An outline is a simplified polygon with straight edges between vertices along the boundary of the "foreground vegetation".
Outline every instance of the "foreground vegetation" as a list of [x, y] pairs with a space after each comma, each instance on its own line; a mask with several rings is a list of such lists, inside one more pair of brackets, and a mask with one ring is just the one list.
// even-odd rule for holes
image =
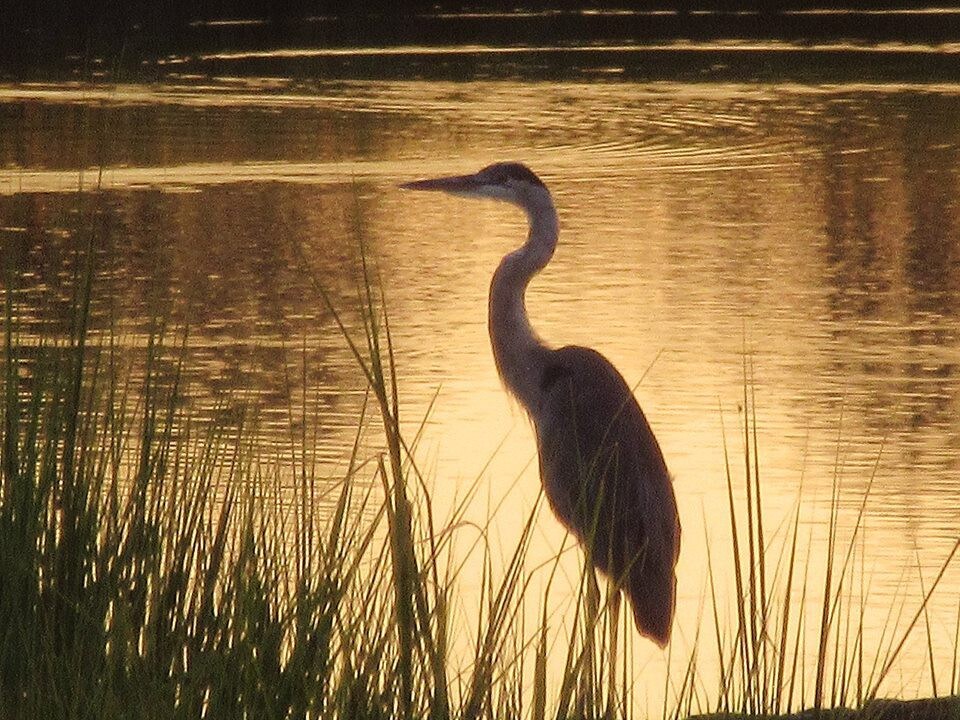
[[[121, 340], [111, 330], [91, 332], [89, 320], [95, 273], [90, 267], [76, 277], [72, 326], [61, 339], [26, 334], [17, 316], [17, 273], [7, 275], [4, 313], [0, 519], [0, 718], [429, 718], [633, 716], [632, 674], [609, 666], [608, 614], [589, 603], [584, 580], [573, 621], [558, 627], [547, 620], [548, 591], [533, 592], [524, 562], [536, 513], [533, 509], [506, 561], [485, 542], [478, 545], [481, 597], [469, 636], [470, 657], [453, 657], [452, 621], [462, 563], [450, 548], [470, 496], [438, 527], [427, 487], [415, 464], [415, 440], [402, 435], [389, 325], [373, 286], [364, 284], [359, 298], [362, 332], [355, 338], [328, 304], [367, 381], [369, 402], [358, 420], [355, 452], [336, 481], [321, 476], [305, 428], [292, 425], [289, 455], [265, 455], [257, 448], [255, 416], [200, 421], [192, 416], [184, 384], [186, 333], [169, 334], [158, 321], [147, 340], [140, 374], [122, 371]], [[710, 562], [733, 566], [739, 603], [735, 628], [723, 628], [715, 590], [707, 604], [716, 626], [702, 633], [681, 677], [669, 678], [664, 718], [716, 710], [723, 716], [795, 711], [810, 699], [815, 707], [869, 704], [904, 643], [893, 638], [884, 657], [865, 658], [862, 628], [847, 600], [856, 535], [843, 544], [831, 526], [828, 571], [821, 585], [808, 582], [798, 556], [798, 517], [793, 518], [780, 560], [772, 564], [764, 529], [755, 429], [748, 412], [743, 430], [746, 501], [737, 500], [732, 470], [728, 475], [733, 558]], [[822, 596], [822, 615], [813, 621], [790, 616], [796, 592]], [[380, 424], [381, 451], [364, 455], [359, 438], [371, 422]], [[721, 677], [702, 678], [697, 661], [709, 652], [718, 654]], [[922, 625], [923, 611], [941, 576], [931, 579], [906, 633]], [[803, 639], [809, 623], [817, 624], [819, 641], [811, 668]], [[549, 654], [563, 653], [561, 677], [548, 677]], [[531, 610], [541, 619], [535, 628], [525, 624]], [[956, 670], [948, 683], [953, 695], [960, 685]], [[536, 570], [552, 577], [557, 565]]]

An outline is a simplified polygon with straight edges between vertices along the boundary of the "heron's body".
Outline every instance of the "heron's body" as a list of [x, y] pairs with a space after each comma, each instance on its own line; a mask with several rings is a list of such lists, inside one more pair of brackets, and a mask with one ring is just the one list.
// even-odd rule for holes
[[520, 164], [504, 163], [487, 167], [475, 175], [414, 182], [405, 187], [491, 197], [517, 203], [528, 215], [530, 230], [526, 243], [503, 258], [491, 281], [489, 304], [489, 329], [495, 362], [503, 382], [529, 414], [535, 426], [542, 482], [552, 510], [585, 547], [588, 559], [629, 596], [638, 630], [663, 646], [669, 640], [675, 601], [675, 566], [679, 550], [680, 528], [672, 485], [659, 445], [627, 383], [610, 362], [593, 349], [575, 346], [550, 349], [532, 330], [523, 299], [528, 282], [551, 260], [558, 239], [558, 219], [549, 191], [533, 173]]

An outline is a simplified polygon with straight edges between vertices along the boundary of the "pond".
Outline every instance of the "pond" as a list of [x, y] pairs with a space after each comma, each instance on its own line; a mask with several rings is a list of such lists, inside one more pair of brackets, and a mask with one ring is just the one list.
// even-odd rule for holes
[[[802, 535], [810, 535], [810, 588], [821, 588], [832, 495], [839, 496], [839, 565], [855, 524], [866, 644], [885, 648], [907, 626], [960, 531], [960, 85], [636, 80], [609, 73], [590, 80], [306, 79], [282, 74], [283, 56], [272, 58], [270, 76], [193, 71], [142, 84], [10, 83], [0, 87], [0, 239], [5, 260], [23, 269], [19, 314], [35, 333], [63, 334], [69, 323], [66, 286], [85, 238], [75, 219], [92, 206], [98, 212], [95, 328], [114, 327], [132, 358], [161, 316], [173, 327], [189, 326], [190, 395], [197, 415], [256, 410], [263, 443], [283, 448], [302, 414], [319, 420], [314, 448], [332, 479], [351, 453], [364, 394], [363, 378], [310, 280], [327, 288], [354, 333], [362, 332], [355, 306], [363, 256], [381, 284], [395, 349], [404, 423], [411, 433], [423, 426], [418, 453], [441, 518], [479, 477], [482, 486], [466, 517], [484, 525], [494, 513], [494, 536], [510, 549], [539, 493], [533, 434], [522, 410], [505, 395], [493, 364], [486, 330], [486, 291], [499, 258], [524, 240], [525, 219], [508, 205], [399, 191], [405, 180], [473, 171], [496, 160], [521, 160], [541, 176], [553, 193], [562, 223], [558, 252], [527, 294], [533, 326], [551, 345], [582, 344], [603, 351], [635, 388], [672, 471], [684, 530], [673, 666], [693, 643], [709, 594], [707, 549], [720, 587], [730, 589], [726, 455], [739, 496], [743, 488], [744, 416], [754, 413], [765, 522], [775, 546], [798, 511]], [[951, 673], [960, 571], [950, 567], [930, 604], [928, 621], [935, 662], [927, 660], [926, 632], [914, 632], [884, 690], [902, 696], [930, 694], [931, 664], [941, 682]], [[531, 564], [557, 553], [565, 535], [545, 510], [539, 518]], [[662, 653], [637, 645], [637, 675], [651, 684], [643, 698], [663, 693]]]

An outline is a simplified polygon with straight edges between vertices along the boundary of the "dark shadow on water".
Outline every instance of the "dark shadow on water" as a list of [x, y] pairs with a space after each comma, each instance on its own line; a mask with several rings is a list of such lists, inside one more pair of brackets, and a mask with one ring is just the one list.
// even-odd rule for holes
[[882, 699], [868, 702], [862, 710], [851, 710], [844, 708], [825, 710], [807, 710], [796, 713], [780, 715], [746, 715], [734, 713], [726, 713], [694, 716], [688, 720], [769, 720], [952, 720], [960, 717], [960, 697], [950, 697], [923, 699], [906, 701]]

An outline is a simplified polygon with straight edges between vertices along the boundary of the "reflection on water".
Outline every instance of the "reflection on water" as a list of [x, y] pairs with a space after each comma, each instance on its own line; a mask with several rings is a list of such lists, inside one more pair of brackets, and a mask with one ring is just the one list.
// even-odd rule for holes
[[[382, 276], [409, 423], [414, 428], [436, 397], [422, 446], [438, 506], [447, 506], [482, 472], [492, 504], [505, 495], [528, 507], [538, 492], [531, 431], [499, 386], [485, 336], [486, 286], [499, 257], [523, 239], [523, 217], [497, 204], [401, 193], [395, 183], [415, 177], [474, 170], [496, 159], [523, 159], [553, 188], [563, 227], [557, 256], [528, 294], [533, 323], [549, 342], [589, 344], [605, 352], [634, 384], [674, 475], [684, 528], [677, 643], [692, 644], [704, 594], [705, 542], [725, 542], [724, 432], [733, 458], [739, 454], [745, 356], [757, 406], [762, 477], [772, 524], [786, 517], [799, 500], [805, 527], [822, 525], [835, 477], [841, 480], [842, 523], [852, 524], [868, 482], [874, 478], [865, 521], [872, 627], [881, 629], [892, 598], [912, 609], [919, 596], [917, 561], [928, 582], [958, 533], [960, 450], [960, 88], [768, 85], [359, 82], [287, 86], [281, 79], [195, 86], [94, 90], [64, 87], [0, 88], [0, 221], [4, 260], [25, 270], [19, 312], [33, 334], [67, 332], [70, 282], [87, 217], [96, 217], [95, 243], [102, 272], [94, 313], [97, 328], [115, 324], [132, 355], [158, 315], [189, 326], [191, 390], [199, 414], [230, 404], [260, 409], [264, 437], [284, 444], [291, 419], [299, 423], [302, 365], [307, 364], [308, 408], [322, 417], [321, 453], [333, 473], [350, 448], [364, 388], [360, 375], [314, 292], [294, 248], [302, 248], [316, 277], [346, 309], [355, 298], [362, 242]], [[951, 570], [939, 597], [940, 624], [949, 628], [960, 578]], [[549, 557], [564, 537], [544, 514], [534, 555]], [[922, 693], [920, 669], [898, 678], [892, 692]], [[500, 532], [508, 544], [524, 512], [505, 514]], [[926, 667], [918, 644], [910, 668]], [[78, 195], [78, 184], [104, 191]]]

